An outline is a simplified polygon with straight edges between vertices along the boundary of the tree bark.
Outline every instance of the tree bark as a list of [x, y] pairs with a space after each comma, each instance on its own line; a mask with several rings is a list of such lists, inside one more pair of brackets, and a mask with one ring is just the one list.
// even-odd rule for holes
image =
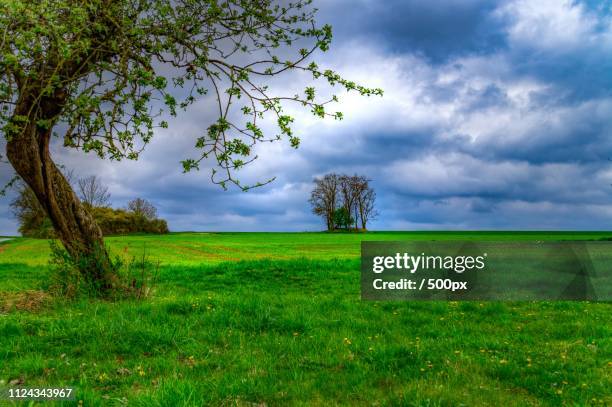
[[364, 212], [364, 206], [362, 200], [360, 200], [359, 203], [359, 213], [361, 220], [362, 226], [362, 230], [365, 231], [366, 231], [366, 220]]
[[[23, 126], [7, 138], [7, 157], [17, 173], [33, 191], [49, 217], [59, 239], [72, 258], [77, 261], [84, 277], [95, 284], [102, 295], [113, 287], [115, 277], [112, 271], [110, 259], [104, 245], [102, 232], [91, 215], [80, 202], [69, 183], [50, 157], [49, 146], [53, 126], [56, 122], [66, 98], [62, 91], [53, 96], [30, 104], [27, 97], [22, 97], [15, 110], [14, 117], [29, 117]], [[48, 123], [43, 127], [38, 124], [42, 119]]]

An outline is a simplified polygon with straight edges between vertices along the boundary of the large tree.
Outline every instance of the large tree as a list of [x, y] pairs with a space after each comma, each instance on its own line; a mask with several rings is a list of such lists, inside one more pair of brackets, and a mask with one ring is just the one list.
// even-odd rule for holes
[[[142, 149], [152, 138], [157, 127], [168, 127], [164, 114], [175, 116], [211, 90], [217, 100], [216, 117], [195, 139], [195, 156], [186, 158], [182, 163], [185, 171], [197, 169], [200, 164], [213, 165], [212, 181], [223, 185], [233, 183], [244, 189], [233, 173], [255, 158], [252, 154], [254, 144], [286, 137], [295, 148], [300, 141], [291, 128], [293, 118], [282, 111], [287, 102], [294, 102], [311, 110], [315, 116], [342, 118], [341, 113], [328, 111], [328, 103], [338, 100], [335, 96], [321, 100], [311, 85], [293, 95], [277, 94], [269, 86], [273, 77], [292, 71], [300, 71], [364, 95], [381, 94], [380, 89], [369, 89], [344, 79], [333, 71], [320, 69], [310, 58], [317, 50], [328, 51], [332, 37], [331, 27], [316, 25], [310, 0], [281, 1], [261, 0], [0, 0], [0, 125], [7, 142], [6, 154], [13, 168], [32, 190], [49, 217], [66, 250], [75, 258], [96, 256], [95, 267], [84, 267], [83, 273], [100, 283], [102, 289], [110, 289], [114, 280], [100, 230], [52, 159], [49, 148], [53, 135], [60, 137], [65, 148], [79, 149], [112, 160], [137, 159]], [[279, 134], [266, 137], [260, 127], [261, 121], [271, 116], [277, 124]]]

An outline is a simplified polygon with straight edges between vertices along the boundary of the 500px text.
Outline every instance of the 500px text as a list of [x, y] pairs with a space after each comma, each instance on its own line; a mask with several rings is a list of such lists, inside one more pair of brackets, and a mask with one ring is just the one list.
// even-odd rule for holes
[[455, 291], [468, 289], [466, 281], [454, 281], [450, 279], [432, 279], [434, 278], [427, 279], [423, 278], [418, 285], [416, 280], [402, 279], [398, 281], [384, 281], [381, 279], [375, 279], [373, 282], [374, 289], [379, 290], [424, 290], [422, 289], [431, 290], [446, 290]]

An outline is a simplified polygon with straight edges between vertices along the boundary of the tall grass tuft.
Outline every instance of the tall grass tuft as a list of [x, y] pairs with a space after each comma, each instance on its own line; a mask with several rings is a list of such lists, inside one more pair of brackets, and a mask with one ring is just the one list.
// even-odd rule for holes
[[159, 273], [159, 262], [154, 263], [149, 260], [144, 248], [141, 256], [132, 258], [128, 263], [118, 256], [111, 260], [110, 271], [113, 276], [113, 285], [111, 290], [102, 290], [99, 282], [89, 277], [90, 274], [81, 272], [93, 267], [102, 267], [98, 262], [98, 256], [82, 256], [77, 259], [72, 256], [55, 241], [50, 241], [51, 256], [49, 262], [49, 276], [47, 284], [47, 289], [52, 296], [66, 299], [91, 298], [103, 298], [111, 300], [133, 299], [140, 300], [147, 298], [152, 292], [152, 288], [157, 281]]

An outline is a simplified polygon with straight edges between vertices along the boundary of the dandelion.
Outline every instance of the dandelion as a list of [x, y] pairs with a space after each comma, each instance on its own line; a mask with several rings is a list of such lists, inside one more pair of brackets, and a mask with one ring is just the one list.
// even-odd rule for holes
[[195, 357], [193, 356], [189, 356], [186, 361], [186, 364], [191, 368], [193, 368], [196, 363]]
[[344, 344], [347, 345], [351, 345], [352, 343], [350, 339], [345, 337], [343, 340]]

